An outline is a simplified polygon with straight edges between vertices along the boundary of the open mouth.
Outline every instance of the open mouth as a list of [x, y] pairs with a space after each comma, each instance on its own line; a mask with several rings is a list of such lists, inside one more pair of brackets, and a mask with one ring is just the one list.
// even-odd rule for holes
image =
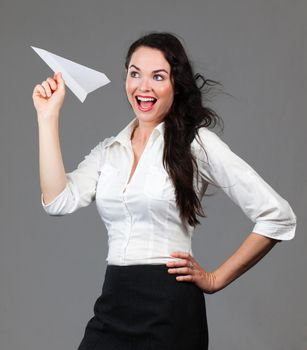
[[136, 100], [139, 107], [142, 111], [147, 111], [152, 109], [154, 105], [157, 101], [157, 99], [153, 97], [137, 96], [136, 95]]

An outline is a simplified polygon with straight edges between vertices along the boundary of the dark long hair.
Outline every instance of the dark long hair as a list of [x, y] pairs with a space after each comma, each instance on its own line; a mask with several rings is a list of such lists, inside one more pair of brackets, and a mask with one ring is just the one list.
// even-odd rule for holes
[[174, 34], [163, 32], [152, 32], [143, 36], [131, 44], [128, 50], [125, 60], [125, 68], [128, 69], [129, 63], [132, 55], [136, 49], [142, 46], [158, 49], [163, 53], [165, 58], [171, 66], [171, 76], [174, 82], [174, 101], [165, 119], [163, 164], [171, 179], [174, 185], [176, 194], [176, 203], [179, 209], [181, 219], [193, 227], [200, 223], [196, 215], [206, 217], [202, 207], [201, 202], [194, 189], [193, 182], [193, 176], [195, 169], [198, 173], [197, 163], [191, 151], [191, 143], [194, 139], [199, 128], [204, 127], [214, 127], [219, 124], [223, 129], [223, 120], [218, 116], [216, 112], [204, 104], [202, 100], [202, 89], [206, 87], [206, 95], [209, 91], [211, 86], [223, 84], [213, 80], [205, 79], [203, 75], [194, 73], [184, 48], [180, 41]]

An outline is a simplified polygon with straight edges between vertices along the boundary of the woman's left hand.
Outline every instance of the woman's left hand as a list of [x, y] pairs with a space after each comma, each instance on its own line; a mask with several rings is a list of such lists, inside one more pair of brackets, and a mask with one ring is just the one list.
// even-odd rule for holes
[[212, 294], [219, 290], [217, 287], [216, 277], [214, 272], [208, 272], [203, 269], [194, 258], [187, 252], [183, 252], [179, 251], [177, 252], [172, 252], [171, 256], [180, 258], [179, 260], [166, 262], [166, 266], [169, 267], [168, 273], [173, 274], [178, 274], [180, 275], [175, 277], [177, 281], [186, 281], [195, 283], [204, 293]]

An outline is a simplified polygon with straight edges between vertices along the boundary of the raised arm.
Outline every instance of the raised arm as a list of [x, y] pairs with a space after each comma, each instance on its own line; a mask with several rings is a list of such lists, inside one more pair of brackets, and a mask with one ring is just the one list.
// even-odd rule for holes
[[64, 102], [65, 90], [65, 84], [60, 73], [56, 73], [53, 78], [49, 77], [40, 84], [35, 85], [32, 96], [37, 115], [39, 138], [39, 163], [40, 185], [43, 196], [44, 202], [47, 205], [65, 189], [67, 182], [60, 145], [59, 132], [59, 122], [60, 110]]

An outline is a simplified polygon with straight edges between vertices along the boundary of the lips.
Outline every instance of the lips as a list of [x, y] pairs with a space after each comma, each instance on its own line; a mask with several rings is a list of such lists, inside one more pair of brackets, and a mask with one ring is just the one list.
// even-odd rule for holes
[[152, 96], [148, 96], [138, 95], [135, 97], [137, 102], [138, 108], [141, 111], [145, 112], [149, 111], [153, 109], [154, 105], [157, 101], [158, 100], [154, 97]]

